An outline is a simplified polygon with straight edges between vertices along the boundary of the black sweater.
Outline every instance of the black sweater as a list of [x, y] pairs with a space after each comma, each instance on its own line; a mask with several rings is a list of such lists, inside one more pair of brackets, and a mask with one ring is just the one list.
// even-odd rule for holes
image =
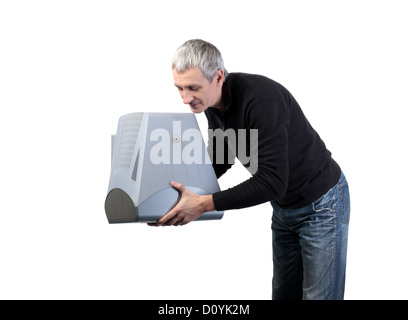
[[[289, 208], [298, 208], [309, 204], [324, 194], [337, 183], [341, 173], [340, 167], [332, 158], [323, 141], [309, 123], [298, 104], [290, 92], [277, 82], [262, 76], [240, 73], [231, 73], [224, 82], [222, 97], [225, 108], [221, 110], [209, 107], [205, 112], [209, 125], [209, 129], [233, 129], [237, 134], [239, 129], [258, 129], [258, 164], [256, 172], [252, 172], [252, 177], [236, 186], [213, 194], [214, 205], [217, 210], [237, 209], [252, 206], [274, 200], [282, 207]], [[225, 161], [224, 165], [215, 163], [216, 155], [213, 155], [213, 167], [218, 178], [232, 166]], [[250, 136], [249, 131], [246, 136], [246, 147], [250, 144]]]

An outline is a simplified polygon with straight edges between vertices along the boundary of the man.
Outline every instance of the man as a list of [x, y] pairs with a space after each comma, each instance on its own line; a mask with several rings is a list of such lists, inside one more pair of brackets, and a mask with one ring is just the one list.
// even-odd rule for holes
[[[182, 194], [178, 204], [154, 225], [183, 225], [194, 220], [206, 211], [236, 209], [247, 207], [270, 201], [273, 207], [272, 225], [274, 274], [272, 299], [343, 299], [345, 282], [346, 257], [350, 208], [348, 184], [339, 166], [332, 158], [323, 141], [309, 123], [295, 99], [283, 86], [272, 80], [262, 76], [240, 73], [227, 73], [220, 53], [216, 47], [202, 40], [189, 40], [177, 50], [172, 63], [174, 82], [185, 104], [189, 104], [191, 111], [195, 113], [205, 112], [210, 129], [233, 129], [236, 133], [240, 129], [256, 129], [258, 134], [257, 167], [251, 178], [232, 188], [205, 196], [195, 194], [179, 183], [173, 181], [171, 185]], [[232, 166], [226, 161], [217, 164], [213, 155], [213, 166], [218, 178]], [[250, 145], [250, 135], [246, 134], [246, 146]], [[221, 148], [214, 146], [215, 153]]]

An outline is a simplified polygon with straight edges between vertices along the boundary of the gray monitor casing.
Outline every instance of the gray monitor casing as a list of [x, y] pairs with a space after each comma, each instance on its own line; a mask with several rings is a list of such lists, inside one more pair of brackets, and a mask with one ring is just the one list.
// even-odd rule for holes
[[[187, 188], [195, 193], [202, 195], [211, 194], [220, 190], [218, 183], [194, 114], [190, 113], [155, 113], [143, 112], [124, 115], [119, 120], [117, 134], [112, 136], [111, 163], [111, 171], [107, 196], [105, 203], [105, 210], [109, 223], [144, 222], [155, 222], [173, 208], [179, 200], [179, 192], [169, 185], [171, 181], [180, 182]], [[197, 220], [214, 220], [223, 218], [223, 211], [204, 212]], [[159, 135], [168, 132], [168, 137]]]

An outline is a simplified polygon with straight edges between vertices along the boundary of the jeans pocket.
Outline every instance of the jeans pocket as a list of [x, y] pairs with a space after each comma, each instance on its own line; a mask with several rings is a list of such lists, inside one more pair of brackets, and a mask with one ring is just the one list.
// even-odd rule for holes
[[334, 201], [333, 189], [330, 189], [328, 192], [313, 202], [312, 203], [312, 210], [317, 213], [317, 212], [328, 211], [333, 212], [333, 199]]

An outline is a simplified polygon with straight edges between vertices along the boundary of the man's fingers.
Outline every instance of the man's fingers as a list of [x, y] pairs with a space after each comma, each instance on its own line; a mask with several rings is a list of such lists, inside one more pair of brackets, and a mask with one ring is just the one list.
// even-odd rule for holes
[[175, 216], [171, 219], [166, 222], [165, 225], [171, 226], [174, 225], [172, 226], [177, 226], [181, 224], [183, 222], [183, 218], [178, 216], [177, 214], [176, 216]]
[[177, 190], [182, 193], [184, 192], [185, 188], [183, 184], [172, 181], [171, 183], [172, 187], [173, 187]]
[[171, 219], [177, 214], [176, 207], [174, 208], [158, 220], [157, 223], [160, 225], [164, 224]]
[[[161, 225], [172, 225], [179, 220], [180, 220], [180, 216], [179, 218], [178, 215], [180, 212], [179, 208], [179, 204], [178, 203], [175, 207], [157, 221], [158, 224]], [[183, 219], [182, 217], [181, 219]]]

